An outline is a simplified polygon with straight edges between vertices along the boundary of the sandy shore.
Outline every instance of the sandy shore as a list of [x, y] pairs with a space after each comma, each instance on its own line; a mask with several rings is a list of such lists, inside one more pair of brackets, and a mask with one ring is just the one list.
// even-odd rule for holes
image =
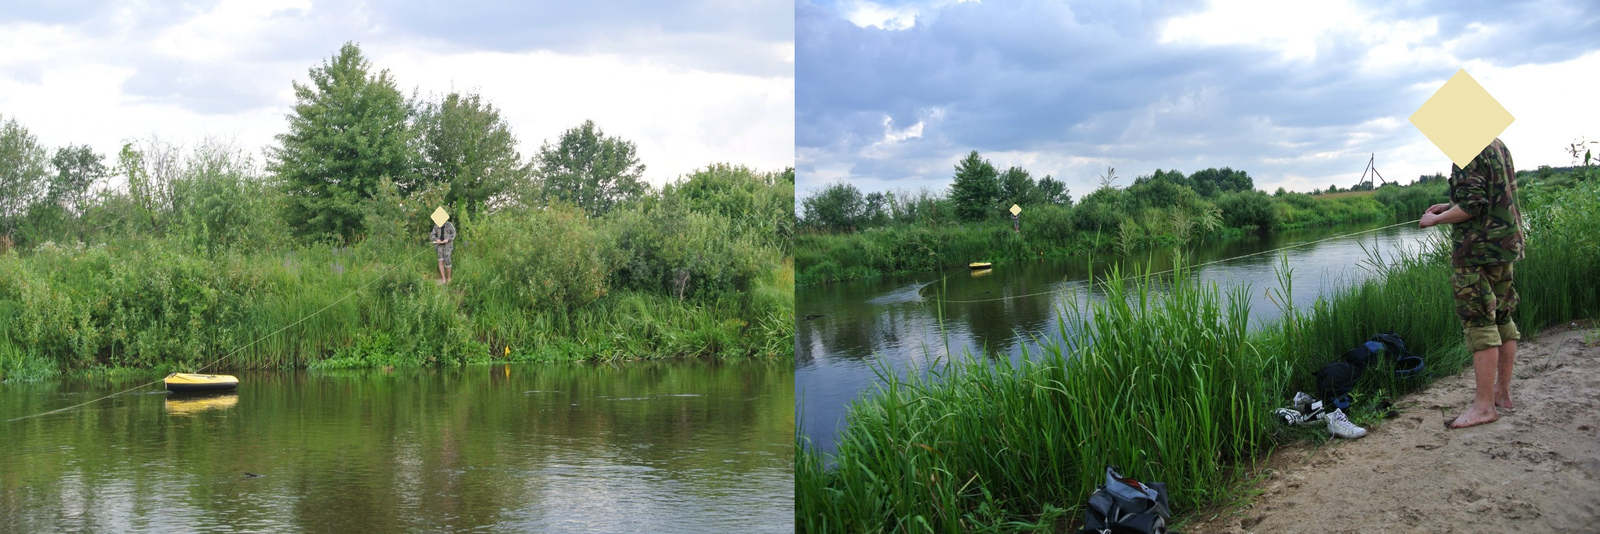
[[1592, 324], [1549, 329], [1535, 340], [1521, 342], [1512, 385], [1514, 409], [1501, 409], [1498, 422], [1460, 430], [1446, 430], [1442, 423], [1462, 411], [1473, 399], [1473, 382], [1470, 368], [1396, 402], [1399, 416], [1372, 427], [1364, 438], [1319, 444], [1299, 443], [1277, 450], [1259, 472], [1258, 495], [1242, 507], [1206, 513], [1183, 533], [1380, 532], [1474, 533], [1535, 532], [1600, 532], [1600, 341]]

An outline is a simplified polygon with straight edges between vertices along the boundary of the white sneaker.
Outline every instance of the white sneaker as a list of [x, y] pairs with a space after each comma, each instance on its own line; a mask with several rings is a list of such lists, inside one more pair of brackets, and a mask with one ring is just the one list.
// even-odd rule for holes
[[1336, 437], [1341, 438], [1353, 439], [1363, 437], [1368, 432], [1364, 428], [1357, 426], [1349, 421], [1345, 414], [1340, 409], [1336, 409], [1327, 415], [1328, 427], [1331, 434]]

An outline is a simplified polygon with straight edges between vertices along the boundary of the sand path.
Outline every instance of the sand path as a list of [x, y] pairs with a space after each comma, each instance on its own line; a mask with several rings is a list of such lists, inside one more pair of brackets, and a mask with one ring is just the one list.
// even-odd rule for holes
[[1514, 409], [1500, 411], [1499, 421], [1467, 429], [1446, 430], [1442, 423], [1465, 408], [1474, 397], [1471, 368], [1401, 399], [1395, 406], [1401, 415], [1369, 428], [1368, 436], [1354, 441], [1337, 440], [1324, 444], [1297, 443], [1280, 449], [1264, 464], [1257, 489], [1262, 492], [1243, 507], [1204, 514], [1200, 521], [1181, 530], [1186, 533], [1277, 533], [1281, 532], [1376, 533], [1600, 532], [1600, 341], [1591, 325], [1569, 326], [1544, 331], [1536, 340], [1521, 342], [1512, 385]]

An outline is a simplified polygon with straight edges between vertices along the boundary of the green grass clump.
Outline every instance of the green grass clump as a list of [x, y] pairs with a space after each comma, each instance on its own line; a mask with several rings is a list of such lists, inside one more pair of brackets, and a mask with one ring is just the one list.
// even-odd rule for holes
[[[1304, 310], [1286, 301], [1292, 278], [1285, 264], [1273, 296], [1284, 310], [1279, 321], [1252, 329], [1245, 287], [1227, 291], [1191, 280], [1180, 270], [1170, 282], [1114, 272], [1096, 284], [1105, 297], [1061, 312], [1062, 339], [1044, 340], [1041, 353], [1027, 354], [1015, 365], [1003, 356], [969, 355], [922, 374], [879, 370], [881, 389], [853, 403], [833, 455], [827, 457], [796, 437], [796, 527], [803, 532], [989, 531], [1059, 530], [1080, 516], [1082, 503], [1100, 482], [1105, 465], [1118, 464], [1131, 477], [1168, 483], [1177, 514], [1227, 500], [1241, 473], [1281, 441], [1297, 438], [1270, 415], [1297, 390], [1315, 391], [1310, 373], [1378, 332], [1396, 330], [1431, 371], [1421, 379], [1397, 380], [1381, 366], [1363, 376], [1354, 416], [1361, 422], [1377, 420], [1371, 405], [1459, 371], [1469, 364], [1449, 289], [1448, 251], [1440, 239], [1422, 253], [1370, 261], [1380, 276], [1332, 291]], [[1600, 246], [1600, 182], [1589, 182], [1566, 190], [1527, 195], [1522, 204], [1530, 222], [1525, 260], [1517, 264], [1516, 283], [1524, 301], [1515, 318], [1529, 336], [1547, 325], [1600, 314]]]

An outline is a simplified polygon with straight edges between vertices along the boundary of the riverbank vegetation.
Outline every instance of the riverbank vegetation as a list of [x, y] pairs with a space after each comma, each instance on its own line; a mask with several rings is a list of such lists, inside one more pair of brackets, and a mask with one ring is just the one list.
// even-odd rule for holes
[[[1035, 181], [1028, 171], [1014, 166], [1002, 172], [974, 151], [957, 166], [952, 186], [944, 195], [927, 191], [863, 193], [848, 183], [832, 184], [801, 200], [800, 230], [795, 239], [797, 283], [806, 285], [955, 267], [978, 261], [998, 262], [1128, 253], [1140, 249], [1181, 245], [1209, 239], [1224, 239], [1248, 232], [1273, 231], [1361, 222], [1395, 222], [1417, 218], [1428, 205], [1446, 201], [1446, 181], [1442, 175], [1424, 176], [1408, 185], [1390, 183], [1375, 188], [1368, 182], [1345, 190], [1334, 186], [1307, 194], [1278, 190], [1271, 194], [1256, 190], [1248, 172], [1229, 168], [1200, 170], [1190, 175], [1161, 169], [1136, 178], [1128, 187], [1118, 187], [1115, 169], [1107, 169], [1098, 188], [1075, 201], [1062, 183], [1049, 175]], [[1518, 173], [1526, 178], [1567, 176], [1545, 167], [1533, 173]], [[1015, 232], [1008, 210], [1013, 204], [1021, 207], [1020, 232]]]
[[[117, 367], [191, 370], [239, 349], [223, 369], [275, 367], [368, 367], [490, 361], [600, 360], [674, 357], [793, 358], [793, 169], [772, 173], [724, 163], [709, 165], [658, 188], [647, 183], [633, 143], [605, 133], [591, 121], [572, 128], [524, 160], [509, 127], [492, 104], [474, 94], [453, 93], [436, 99], [403, 98], [386, 71], [373, 72], [355, 45], [348, 45], [313, 70], [308, 84], [294, 84], [298, 101], [286, 132], [260, 162], [245, 150], [211, 139], [186, 148], [153, 137], [129, 142], [111, 164], [87, 146], [67, 146], [50, 153], [15, 119], [0, 118], [0, 317], [0, 378], [47, 376], [58, 372]], [[452, 282], [441, 286], [427, 216], [442, 205], [458, 229]]]
[[[1422, 379], [1400, 380], [1381, 367], [1364, 375], [1351, 416], [1364, 425], [1379, 422], [1378, 403], [1470, 366], [1449, 289], [1448, 251], [1443, 237], [1417, 255], [1373, 259], [1369, 266], [1381, 275], [1331, 292], [1306, 309], [1288, 305], [1289, 287], [1221, 289], [1183, 277], [1158, 282], [1136, 274], [1113, 274], [1097, 282], [1106, 298], [1062, 312], [1060, 330], [1070, 333], [1013, 363], [1003, 356], [970, 355], [924, 374], [880, 370], [881, 389], [853, 403], [832, 455], [813, 450], [800, 436], [796, 461], [797, 530], [805, 532], [870, 532], [1061, 531], [1082, 516], [1081, 507], [1111, 463], [1140, 480], [1167, 482], [1178, 515], [1232, 499], [1241, 473], [1279, 443], [1311, 434], [1282, 427], [1270, 414], [1296, 391], [1315, 391], [1311, 371], [1380, 331], [1396, 330], [1430, 370]], [[1553, 323], [1600, 315], [1600, 247], [1600, 180], [1545, 176], [1524, 181], [1520, 202], [1529, 223], [1526, 259], [1517, 264], [1517, 286], [1523, 302], [1515, 318], [1527, 336]], [[1285, 306], [1282, 320], [1253, 328], [1246, 292], [1267, 289]]]

